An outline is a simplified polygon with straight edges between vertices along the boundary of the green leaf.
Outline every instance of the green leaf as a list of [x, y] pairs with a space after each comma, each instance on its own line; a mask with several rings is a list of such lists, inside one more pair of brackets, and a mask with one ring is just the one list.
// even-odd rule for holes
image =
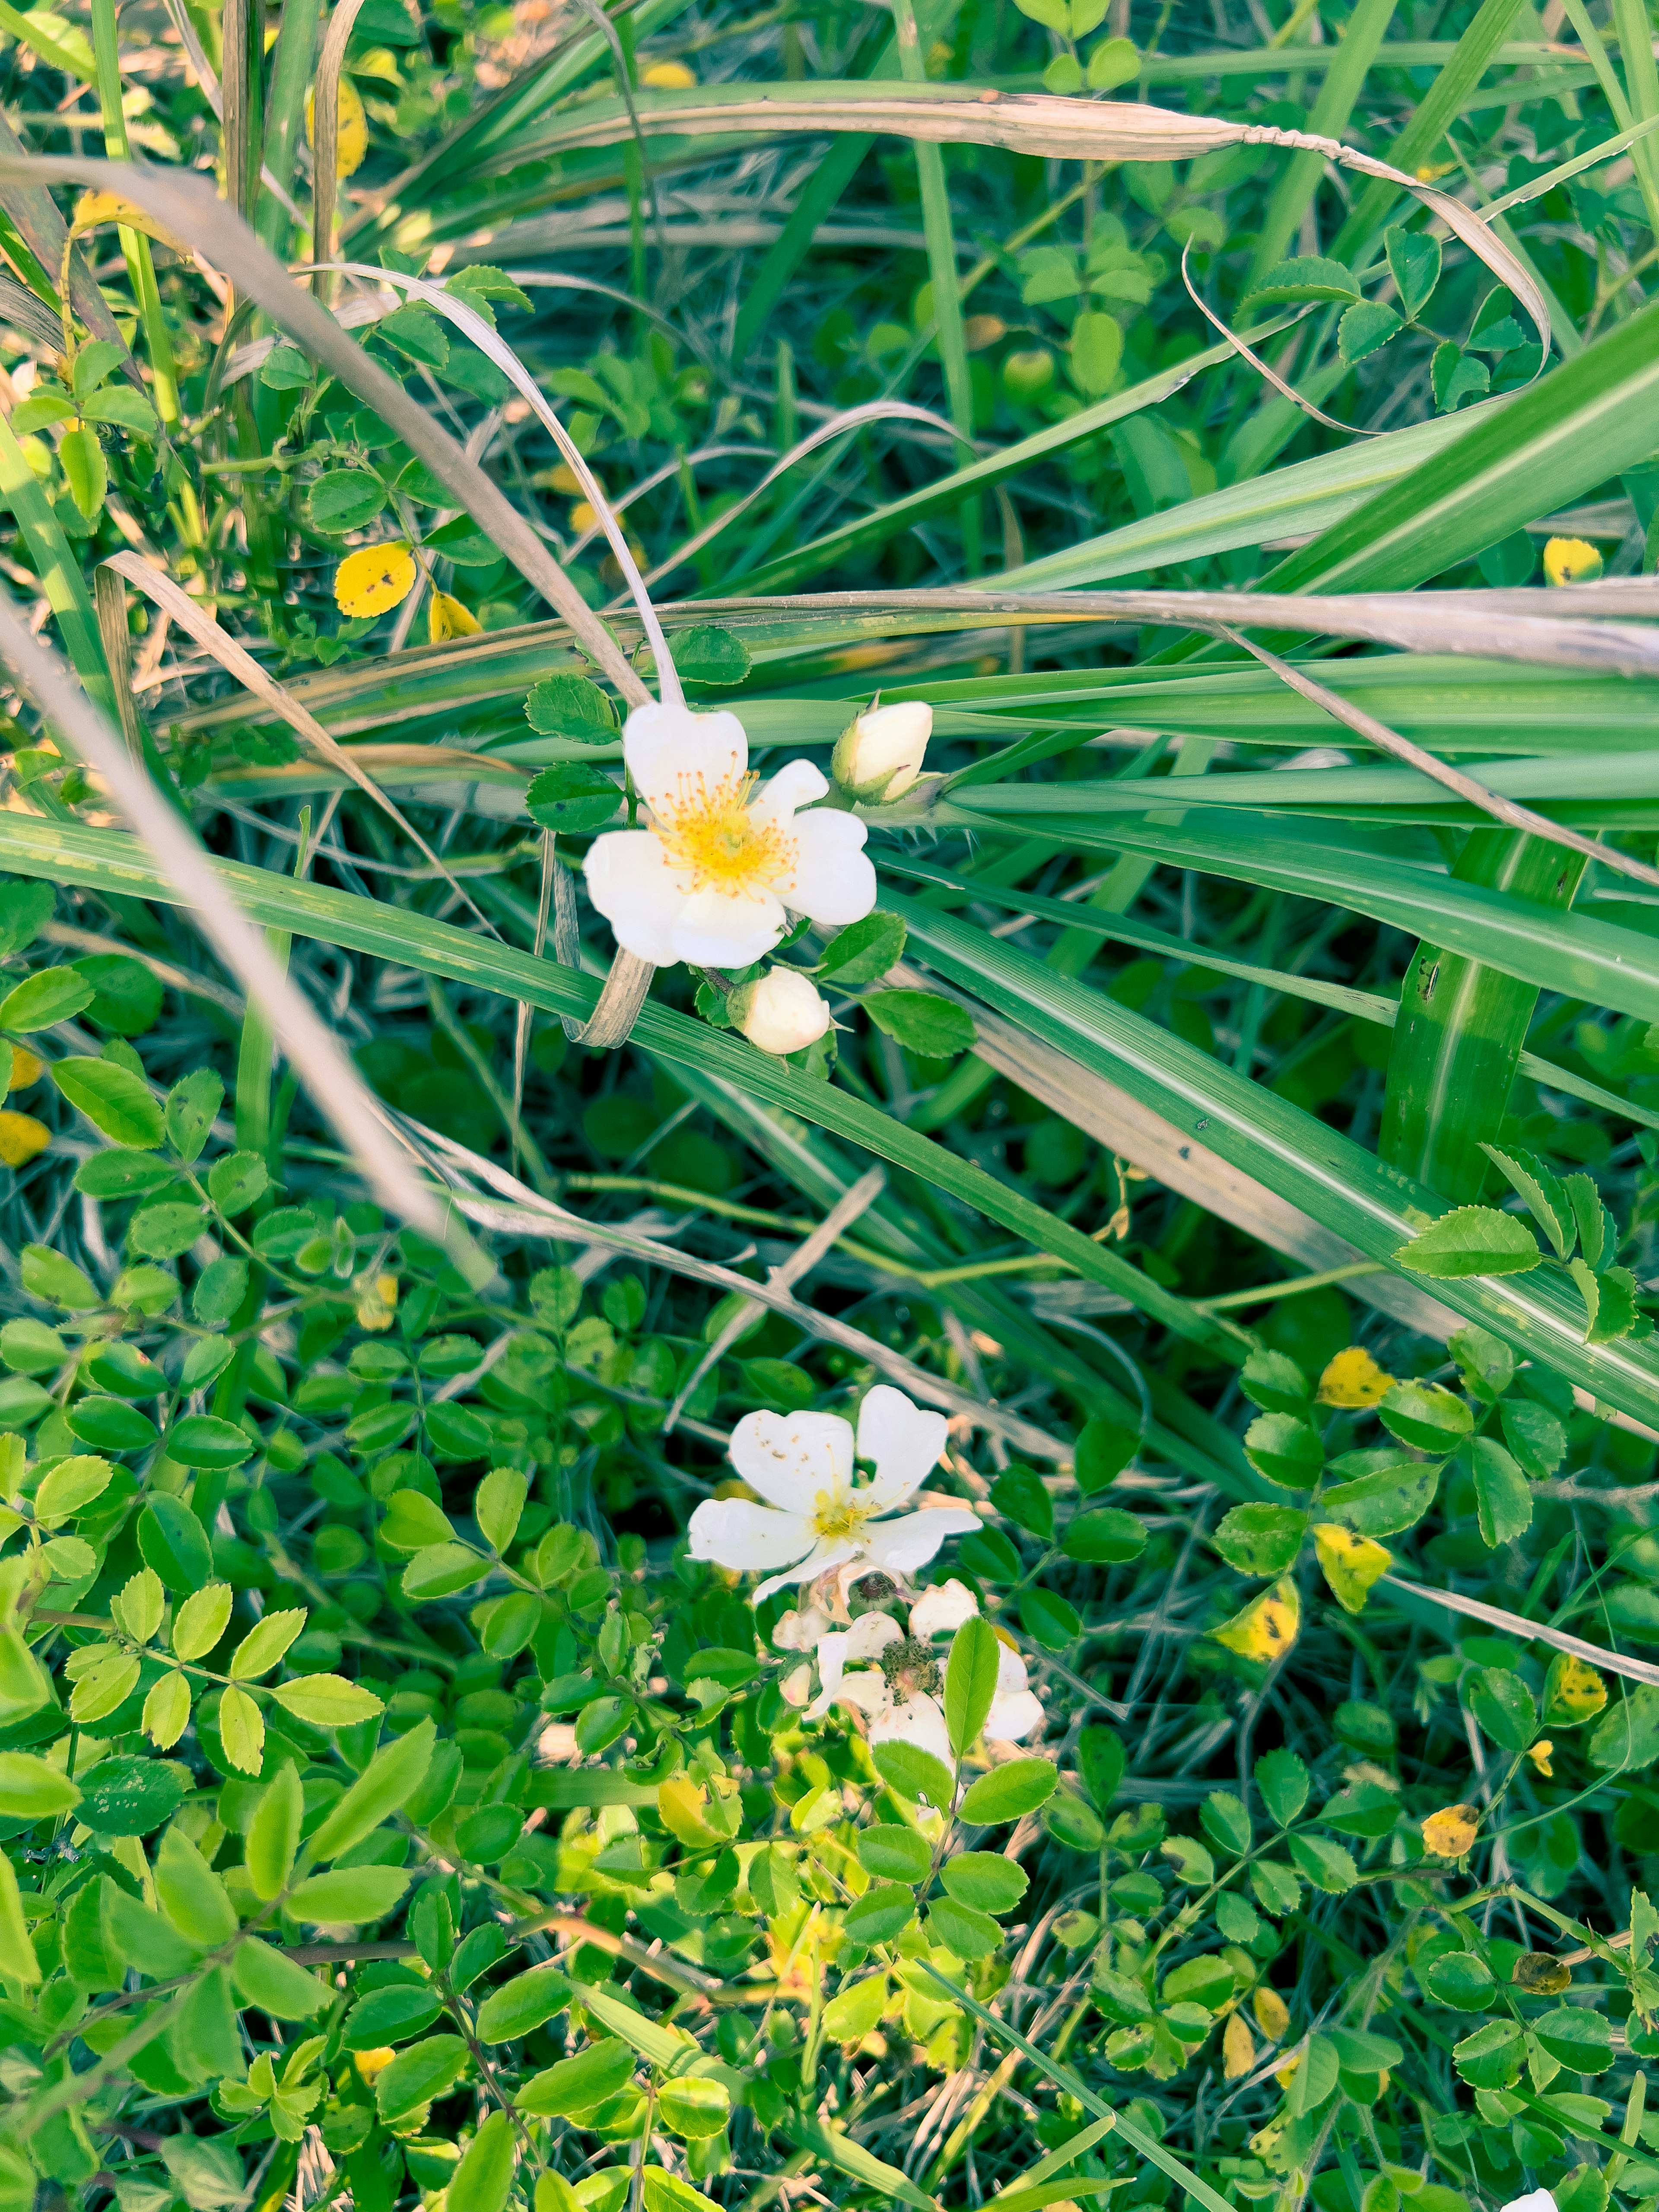
[[1285, 1354], [1257, 1346], [1249, 1352], [1239, 1379], [1245, 1397], [1264, 1412], [1304, 1417], [1313, 1393], [1307, 1377], [1295, 1362]]
[[1527, 1272], [1539, 1265], [1540, 1255], [1534, 1234], [1519, 1218], [1486, 1206], [1470, 1206], [1454, 1209], [1401, 1247], [1395, 1255], [1400, 1264], [1419, 1274], [1441, 1279]]
[[1267, 1753], [1257, 1759], [1253, 1771], [1256, 1787], [1271, 1819], [1281, 1828], [1288, 1827], [1297, 1819], [1307, 1803], [1310, 1781], [1305, 1764], [1292, 1752], [1282, 1748]]
[[1329, 1473], [1341, 1478], [1322, 1492], [1320, 1510], [1363, 1536], [1381, 1537], [1413, 1527], [1421, 1520], [1434, 1501], [1442, 1470], [1440, 1462], [1426, 1463], [1397, 1450], [1385, 1449], [1347, 1453], [1331, 1463]]
[[906, 933], [904, 922], [895, 915], [877, 910], [834, 934], [816, 970], [821, 979], [833, 978], [841, 988], [855, 989], [876, 981], [887, 974], [902, 956]]
[[101, 1294], [79, 1267], [43, 1245], [25, 1245], [21, 1256], [21, 1279], [23, 1290], [31, 1297], [77, 1313], [96, 1308], [103, 1303]]
[[235, 1990], [245, 2003], [282, 2021], [309, 2019], [331, 2001], [332, 1992], [329, 1986], [273, 1947], [250, 1937], [239, 1945], [231, 1962]]
[[959, 1903], [985, 1914], [1001, 1915], [1013, 1910], [1026, 1893], [1030, 1882], [1023, 1869], [1000, 1854], [979, 1851], [962, 1853], [946, 1861], [941, 1875], [947, 1893]]
[[112, 1882], [105, 1882], [102, 1893], [102, 1932], [106, 1948], [119, 1963], [155, 1980], [167, 1979], [190, 1972], [198, 1966], [204, 1945], [186, 1937], [161, 1916]]
[[1328, 1893], [1343, 1894], [1358, 1881], [1358, 1872], [1352, 1855], [1344, 1847], [1319, 1837], [1295, 1834], [1286, 1838], [1291, 1856], [1298, 1871], [1313, 1887]]
[[1122, 1565], [1136, 1558], [1146, 1547], [1148, 1539], [1147, 1530], [1137, 1516], [1121, 1509], [1103, 1508], [1073, 1516], [1061, 1538], [1061, 1548], [1066, 1557], [1079, 1562], [1102, 1565]]
[[1537, 1155], [1529, 1152], [1507, 1153], [1484, 1141], [1480, 1147], [1514, 1188], [1551, 1242], [1558, 1258], [1565, 1261], [1577, 1237], [1577, 1224], [1567, 1193], [1559, 1177]]
[[228, 1219], [242, 1214], [263, 1195], [270, 1185], [270, 1176], [264, 1160], [257, 1153], [243, 1151], [228, 1155], [214, 1163], [206, 1179], [210, 1200]]
[[636, 2061], [634, 2051], [620, 2038], [607, 2038], [535, 2075], [524, 2087], [515, 2100], [520, 2110], [534, 2117], [573, 2118], [591, 2111], [618, 2093], [633, 2077]]
[[165, 1110], [167, 1138], [183, 1161], [191, 1164], [198, 1158], [225, 1097], [223, 1085], [215, 1072], [202, 1068], [179, 1079], [168, 1092]]
[[1473, 2087], [1498, 2089], [1505, 2085], [1519, 2069], [1522, 2029], [1513, 2020], [1502, 2020], [1488, 2023], [1454, 2046], [1453, 2061], [1461, 2077]]
[[531, 690], [525, 701], [525, 714], [532, 727], [539, 732], [582, 744], [611, 744], [618, 735], [615, 710], [607, 695], [587, 678], [572, 675], [561, 675], [544, 679]]
[[108, 1462], [100, 1456], [80, 1456], [62, 1460], [40, 1479], [34, 1498], [35, 1518], [46, 1528], [58, 1527], [105, 1492], [115, 1472]]
[[1384, 249], [1389, 265], [1399, 291], [1402, 311], [1408, 320], [1416, 320], [1435, 290], [1441, 273], [1442, 251], [1439, 240], [1429, 233], [1409, 231], [1401, 226], [1392, 226], [1384, 232]]
[[441, 2002], [436, 1992], [424, 1985], [396, 1984], [371, 1992], [353, 2007], [344, 2025], [343, 2038], [346, 2048], [355, 2051], [378, 2050], [422, 2033], [438, 2018]]
[[1299, 1553], [1310, 1516], [1305, 1512], [1285, 1506], [1249, 1504], [1231, 1508], [1216, 1528], [1213, 1541], [1223, 1559], [1238, 1572], [1258, 1577], [1278, 1577], [1290, 1566]]
[[313, 1726], [330, 1729], [351, 1726], [378, 1717], [384, 1710], [383, 1701], [373, 1692], [333, 1673], [317, 1673], [275, 1686], [270, 1693], [284, 1710]]
[[1339, 321], [1339, 354], [1344, 362], [1352, 365], [1367, 359], [1384, 347], [1406, 326], [1398, 313], [1386, 304], [1374, 301], [1359, 301], [1347, 308]]
[[937, 1758], [900, 1738], [878, 1743], [873, 1748], [873, 1761], [879, 1774], [899, 1795], [914, 1802], [923, 1799], [937, 1808], [948, 1811], [953, 1802], [955, 1785], [951, 1773]]
[[623, 794], [620, 784], [595, 764], [568, 760], [550, 765], [535, 776], [524, 796], [526, 811], [542, 827], [566, 834], [584, 835], [599, 828], [612, 818], [622, 806]]
[[477, 2010], [477, 2032], [481, 2039], [491, 2043], [514, 2040], [531, 2033], [566, 2008], [571, 2000], [571, 1984], [559, 1968], [550, 1964], [535, 1967], [492, 1990]]
[[1013, 1821], [1043, 1804], [1055, 1789], [1056, 1770], [1048, 1760], [1030, 1757], [1013, 1759], [994, 1768], [969, 1785], [958, 1808], [958, 1816], [963, 1826], [991, 1826]]
[[473, 1586], [490, 1571], [490, 1562], [465, 1546], [452, 1542], [434, 1545], [418, 1552], [404, 1570], [401, 1581], [402, 1595], [410, 1602], [429, 1601]]
[[319, 1860], [333, 1859], [356, 1845], [408, 1802], [425, 1778], [430, 1765], [436, 1737], [435, 1723], [424, 1717], [405, 1734], [380, 1747], [356, 1782], [335, 1804], [311, 1840], [312, 1856]]
[[171, 1639], [176, 1656], [185, 1661], [200, 1660], [216, 1645], [228, 1626], [235, 1595], [228, 1583], [214, 1582], [187, 1597], [174, 1614]]
[[380, 479], [367, 469], [337, 469], [326, 471], [313, 482], [305, 502], [311, 527], [325, 534], [343, 535], [362, 529], [383, 511], [387, 499], [386, 488]]
[[304, 1608], [291, 1608], [266, 1613], [232, 1654], [228, 1670], [233, 1681], [253, 1681], [276, 1664], [304, 1627], [308, 1615]]
[[927, 1927], [928, 1934], [959, 1958], [969, 1960], [989, 1956], [1000, 1948], [1004, 1932], [989, 1915], [948, 1894], [933, 1900], [927, 1910]]
[[0, 1818], [33, 1820], [56, 1817], [73, 1809], [81, 1802], [82, 1792], [66, 1775], [42, 1759], [24, 1752], [0, 1752]]
[[297, 1884], [288, 1902], [295, 1917], [317, 1923], [359, 1924], [384, 1918], [400, 1901], [412, 1877], [408, 1869], [364, 1865], [313, 1875]]
[[1340, 262], [1316, 255], [1293, 257], [1280, 262], [1253, 289], [1243, 304], [1246, 309], [1270, 303], [1316, 301], [1352, 302], [1358, 298], [1358, 286], [1351, 270]]
[[264, 1793], [247, 1832], [245, 1856], [250, 1881], [257, 1896], [268, 1903], [282, 1893], [291, 1875], [299, 1843], [304, 1806], [298, 1771], [291, 1761], [284, 1761]]
[[952, 1002], [930, 993], [908, 988], [874, 993], [862, 1002], [876, 1025], [903, 1047], [927, 1059], [946, 1059], [971, 1048], [977, 1036], [971, 1016]]
[[1530, 1690], [1519, 1675], [1502, 1668], [1486, 1668], [1476, 1672], [1468, 1690], [1470, 1710], [1482, 1730], [1504, 1749], [1516, 1753], [1524, 1750], [1538, 1730], [1538, 1711]]
[[1079, 1491], [1087, 1498], [1110, 1486], [1134, 1457], [1142, 1440], [1138, 1431], [1123, 1426], [1103, 1416], [1094, 1416], [1085, 1425], [1077, 1438], [1074, 1458], [1074, 1473]]
[[0, 1002], [0, 1030], [26, 1036], [70, 1018], [91, 1004], [94, 994], [91, 984], [71, 967], [38, 970], [14, 987]]
[[222, 1881], [211, 1870], [203, 1855], [176, 1826], [167, 1829], [155, 1862], [155, 1876], [157, 1898], [169, 1921], [186, 1940], [204, 1951], [225, 1943], [236, 1931], [239, 1918]]
[[497, 1554], [505, 1554], [517, 1530], [528, 1492], [526, 1476], [515, 1469], [504, 1468], [493, 1470], [480, 1485], [474, 1501], [474, 1512], [482, 1533]]
[[1393, 1436], [1411, 1449], [1444, 1456], [1474, 1429], [1474, 1413], [1466, 1401], [1440, 1385], [1419, 1382], [1395, 1382], [1377, 1405], [1378, 1418]]
[[883, 1825], [862, 1830], [857, 1838], [857, 1855], [860, 1864], [872, 1875], [884, 1880], [915, 1884], [925, 1879], [932, 1862], [932, 1853], [924, 1838], [908, 1827]]
[[239, 1466], [258, 1449], [254, 1441], [234, 1423], [208, 1414], [190, 1414], [175, 1423], [167, 1434], [168, 1455], [188, 1468], [222, 1470]]
[[1252, 1422], [1244, 1437], [1244, 1451], [1252, 1466], [1270, 1481], [1295, 1489], [1310, 1489], [1318, 1482], [1325, 1460], [1322, 1440], [1306, 1421], [1288, 1414], [1264, 1413]]
[[1614, 2063], [1609, 2026], [1605, 2017], [1584, 2006], [1562, 2006], [1543, 2015], [1533, 2024], [1533, 2030], [1543, 2048], [1569, 2070], [1582, 2075], [1606, 2072]]
[[678, 632], [669, 640], [670, 652], [676, 668], [684, 680], [708, 686], [728, 687], [744, 683], [752, 665], [748, 650], [738, 636], [720, 626], [702, 623]]
[[1083, 1622], [1076, 1608], [1067, 1601], [1044, 1588], [1036, 1587], [1024, 1589], [1020, 1596], [1020, 1626], [1045, 1650], [1058, 1654], [1070, 1650], [1081, 1632]]
[[171, 1592], [185, 1597], [204, 1588], [212, 1575], [212, 1553], [199, 1521], [179, 1499], [166, 1493], [152, 1495], [137, 1521], [137, 1538], [142, 1556]]
[[71, 1056], [54, 1062], [51, 1073], [64, 1097], [115, 1144], [146, 1150], [161, 1146], [164, 1133], [161, 1111], [142, 1079], [113, 1061], [99, 1058]]
[[503, 2212], [513, 2181], [517, 2143], [513, 2118], [507, 2112], [495, 2111], [482, 2122], [461, 2160], [446, 2192], [448, 2212]]
[[381, 2122], [390, 2124], [416, 2112], [453, 2087], [468, 2066], [467, 2045], [457, 2035], [442, 2034], [425, 2039], [397, 2056], [375, 2079], [375, 2101]]
[[952, 1640], [946, 1671], [944, 1705], [951, 1747], [959, 1759], [976, 1742], [996, 1693], [1000, 1645], [994, 1632], [984, 1617], [975, 1614], [962, 1624]]
[[1533, 1516], [1532, 1496], [1525, 1479], [1510, 1454], [1492, 1438], [1480, 1436], [1467, 1447], [1474, 1483], [1480, 1530], [1483, 1542], [1490, 1548], [1516, 1540], [1530, 1526]]
[[996, 1510], [1020, 1528], [1046, 1541], [1053, 1534], [1054, 1524], [1054, 1502], [1042, 1480], [1030, 1468], [1017, 1462], [1005, 1470], [991, 1486], [991, 1501]]

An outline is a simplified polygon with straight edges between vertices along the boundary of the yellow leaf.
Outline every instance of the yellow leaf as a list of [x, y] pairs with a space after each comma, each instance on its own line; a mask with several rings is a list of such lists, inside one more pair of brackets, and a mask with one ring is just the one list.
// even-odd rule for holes
[[599, 520], [596, 509], [587, 500], [584, 499], [573, 505], [569, 519], [571, 529], [579, 533], [585, 532], [595, 527]]
[[1242, 2014], [1236, 2011], [1228, 2017], [1223, 2037], [1222, 2050], [1224, 2078], [1236, 2079], [1248, 2073], [1255, 2063], [1255, 2047], [1248, 2026]]
[[1534, 1765], [1536, 1771], [1545, 1778], [1553, 1778], [1551, 1760], [1553, 1747], [1551, 1741], [1546, 1738], [1538, 1740], [1528, 1747], [1526, 1754]]
[[1277, 2042], [1282, 2039], [1291, 2024], [1289, 2010], [1282, 1996], [1268, 1984], [1258, 1985], [1253, 1995], [1252, 2004], [1258, 2027], [1269, 2040]]
[[1321, 1376], [1317, 1395], [1318, 1403], [1354, 1410], [1376, 1406], [1395, 1379], [1381, 1368], [1368, 1351], [1354, 1345], [1334, 1356]]
[[9, 1090], [20, 1090], [31, 1086], [44, 1073], [44, 1062], [22, 1047], [14, 1045]]
[[1595, 547], [1580, 539], [1557, 538], [1547, 540], [1543, 555], [1543, 566], [1549, 584], [1559, 586], [1596, 580], [1603, 572], [1602, 556]]
[[1296, 1640], [1300, 1623], [1300, 1602], [1296, 1583], [1286, 1577], [1224, 1624], [1209, 1632], [1212, 1638], [1247, 1659], [1257, 1662], [1273, 1662], [1288, 1651]]
[[1328, 1584], [1346, 1611], [1354, 1614], [1363, 1611], [1370, 1589], [1392, 1565], [1392, 1555], [1384, 1546], [1338, 1524], [1317, 1524], [1312, 1528], [1319, 1562]]
[[337, 605], [349, 617], [377, 617], [398, 605], [414, 586], [417, 570], [410, 546], [401, 541], [392, 541], [352, 552], [342, 562], [336, 574], [334, 592]]
[[1425, 1819], [1423, 1825], [1423, 1838], [1426, 1850], [1434, 1856], [1448, 1859], [1462, 1858], [1474, 1847], [1478, 1834], [1480, 1814], [1478, 1808], [1467, 1803], [1457, 1803], [1443, 1808]]
[[1577, 1725], [1597, 1715], [1607, 1703], [1607, 1689], [1604, 1680], [1595, 1668], [1573, 1655], [1563, 1653], [1553, 1657], [1545, 1681], [1542, 1710], [1547, 1723], [1558, 1727]]
[[[350, 77], [342, 75], [337, 82], [336, 143], [336, 178], [343, 179], [353, 174], [365, 158], [368, 143], [368, 123], [363, 104]], [[314, 149], [314, 92], [307, 94], [306, 109], [307, 143]]]
[[652, 64], [641, 72], [640, 82], [642, 86], [661, 89], [682, 89], [692, 88], [698, 82], [695, 74], [684, 63], [664, 60]]
[[434, 591], [429, 598], [428, 623], [429, 641], [435, 643], [462, 636], [482, 634], [482, 624], [468, 608], [454, 595]]
[[51, 1131], [37, 1119], [25, 1114], [8, 1110], [0, 1112], [0, 1163], [15, 1170], [45, 1150], [51, 1142]]
[[112, 222], [143, 234], [190, 259], [194, 252], [190, 242], [133, 202], [111, 191], [87, 191], [76, 204], [73, 228], [76, 235]]
[[355, 2063], [362, 2079], [366, 2082], [373, 2082], [375, 2078], [398, 2055], [392, 2047], [380, 2047], [355, 2053]]
[[659, 1785], [657, 1810], [664, 1823], [682, 1843], [692, 1848], [706, 1847], [715, 1838], [702, 1814], [707, 1800], [705, 1791], [683, 1776], [673, 1777]]

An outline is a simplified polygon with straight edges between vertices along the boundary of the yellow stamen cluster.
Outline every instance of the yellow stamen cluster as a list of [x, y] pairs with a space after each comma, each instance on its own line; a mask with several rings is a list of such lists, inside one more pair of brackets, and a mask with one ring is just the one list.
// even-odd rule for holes
[[678, 797], [653, 810], [659, 836], [671, 866], [691, 875], [693, 890], [711, 889], [730, 896], [773, 889], [787, 875], [794, 857], [794, 843], [776, 823], [755, 822], [749, 809], [756, 776], [731, 775], [710, 787], [702, 777], [681, 777]]
[[812, 1526], [818, 1535], [830, 1539], [842, 1539], [857, 1536], [870, 1510], [846, 1491], [819, 1490], [815, 1495]]

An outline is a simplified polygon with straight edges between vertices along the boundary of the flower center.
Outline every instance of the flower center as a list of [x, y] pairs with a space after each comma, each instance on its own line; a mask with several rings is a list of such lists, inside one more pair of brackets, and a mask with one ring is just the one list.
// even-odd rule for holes
[[820, 1490], [815, 1496], [812, 1527], [820, 1536], [834, 1540], [857, 1537], [871, 1510], [847, 1491]]
[[918, 1695], [938, 1696], [941, 1687], [941, 1672], [929, 1646], [911, 1637], [885, 1645], [878, 1660], [894, 1698], [901, 1702]]
[[671, 867], [690, 875], [694, 892], [710, 888], [727, 896], [771, 890], [787, 876], [794, 860], [795, 844], [775, 823], [756, 823], [749, 811], [756, 776], [731, 775], [711, 787], [702, 775], [680, 777], [677, 797], [653, 810], [658, 835]]

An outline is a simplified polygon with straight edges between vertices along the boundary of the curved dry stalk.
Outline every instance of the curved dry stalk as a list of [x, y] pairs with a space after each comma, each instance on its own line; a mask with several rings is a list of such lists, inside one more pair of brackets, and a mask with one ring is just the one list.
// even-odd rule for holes
[[273, 1032], [325, 1120], [332, 1126], [380, 1201], [391, 1212], [448, 1244], [453, 1257], [482, 1281], [494, 1270], [462, 1231], [458, 1244], [453, 1212], [415, 1173], [355, 1066], [274, 957], [263, 933], [246, 920], [222, 884], [209, 854], [130, 754], [122, 738], [73, 678], [56, 651], [30, 632], [8, 594], [0, 593], [0, 659], [50, 726], [62, 732], [75, 755], [96, 769], [143, 844], [188, 904], [204, 934], [271, 1023]]
[[[1547, 302], [1529, 270], [1473, 210], [1447, 193], [1339, 142], [1315, 134], [1179, 113], [1137, 102], [1096, 101], [1048, 94], [1013, 94], [958, 84], [908, 85], [901, 91], [857, 81], [740, 88], [720, 86], [637, 100], [639, 123], [647, 131], [689, 137], [713, 135], [866, 132], [933, 143], [979, 144], [1064, 160], [1113, 162], [1182, 161], [1234, 145], [1259, 145], [1317, 154], [1342, 167], [1392, 184], [1433, 210], [1522, 304], [1547, 355], [1552, 337]], [[633, 124], [619, 102], [607, 101], [558, 118], [557, 150], [613, 143], [632, 134]], [[550, 132], [539, 143], [544, 151], [555, 143]]]
[[1578, 854], [1654, 888], [1659, 888], [1659, 870], [1625, 853], [1556, 822], [1502, 795], [1396, 732], [1356, 705], [1225, 625], [1217, 623], [1216, 634], [1254, 657], [1286, 684], [1389, 756], [1413, 768], [1498, 821]]
[[204, 180], [189, 173], [94, 160], [0, 156], [0, 177], [41, 184], [80, 183], [131, 199], [191, 240], [219, 268], [234, 270], [239, 293], [257, 303], [298, 345], [377, 412], [526, 580], [556, 608], [581, 648], [630, 702], [641, 703], [651, 696], [618, 647], [522, 515], [483, 470], [467, 459], [462, 447], [346, 335], [320, 303], [301, 290], [252, 230], [218, 200]]
[[1189, 270], [1190, 239], [1183, 245], [1179, 270], [1188, 297], [1202, 316], [1241, 358], [1280, 394], [1311, 419], [1344, 435], [1371, 438], [1387, 434], [1341, 422], [1315, 405], [1283, 378], [1207, 304], [1192, 281]]
[[332, 296], [331, 271], [326, 265], [331, 258], [338, 191], [337, 161], [339, 82], [350, 33], [364, 0], [342, 0], [331, 17], [325, 37], [314, 83], [312, 251], [319, 267], [313, 276], [313, 293], [325, 306]]
[[410, 841], [490, 935], [500, 935], [445, 863], [390, 798], [362, 768], [283, 687], [277, 684], [197, 600], [133, 550], [109, 556], [100, 566], [99, 576], [110, 570], [129, 581], [207, 649], [218, 664], [289, 725], [318, 753], [378, 805]]

